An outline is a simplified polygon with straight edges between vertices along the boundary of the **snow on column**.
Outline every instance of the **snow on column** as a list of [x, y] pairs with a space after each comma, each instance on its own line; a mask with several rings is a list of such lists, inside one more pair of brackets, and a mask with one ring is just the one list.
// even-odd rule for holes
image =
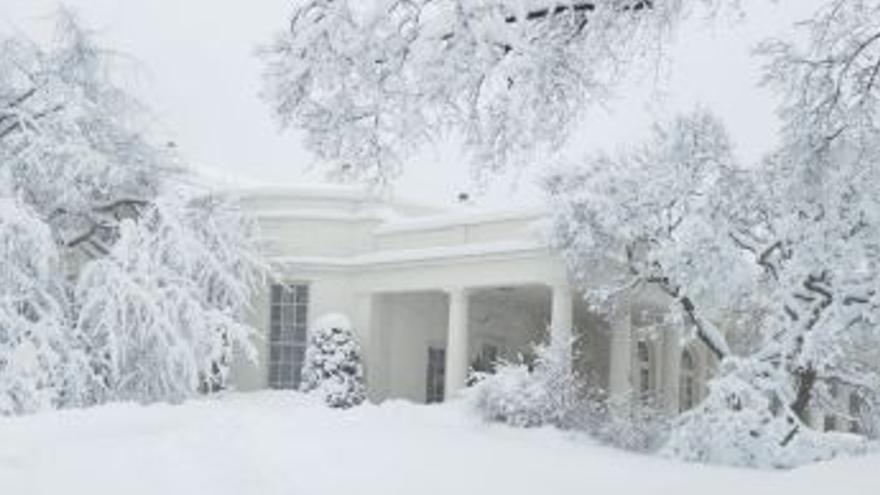
[[460, 288], [448, 290], [449, 300], [449, 311], [445, 379], [445, 399], [448, 400], [465, 387], [466, 383], [469, 364], [468, 355], [468, 290]]
[[609, 371], [609, 392], [611, 396], [619, 396], [628, 393], [631, 387], [630, 379], [632, 355], [631, 305], [628, 298], [622, 298], [616, 302], [612, 312], [610, 356]]
[[[552, 300], [550, 332], [550, 336], [552, 345], [565, 345], [570, 346], [572, 337], [573, 327], [573, 303], [571, 289], [566, 285], [557, 285], [552, 287]], [[569, 361], [568, 366], [572, 365]]]

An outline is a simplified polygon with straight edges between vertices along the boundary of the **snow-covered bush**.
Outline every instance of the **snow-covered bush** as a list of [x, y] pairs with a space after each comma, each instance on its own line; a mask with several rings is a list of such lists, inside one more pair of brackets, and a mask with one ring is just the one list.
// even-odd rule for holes
[[365, 399], [365, 387], [361, 347], [352, 329], [351, 323], [345, 316], [337, 314], [328, 314], [317, 320], [310, 334], [304, 363], [301, 388], [305, 392], [312, 392], [320, 395], [328, 406], [336, 408], [348, 408], [361, 404]]
[[592, 388], [579, 402], [578, 407], [567, 418], [567, 428], [583, 431], [604, 444], [627, 450], [641, 452], [654, 452], [665, 444], [669, 433], [670, 417], [655, 400], [632, 393], [610, 398], [600, 389]]
[[741, 371], [730, 373], [711, 382], [709, 395], [698, 407], [684, 414], [675, 421], [669, 441], [662, 451], [664, 455], [689, 461], [762, 468], [788, 468], [845, 455], [864, 453], [867, 448], [866, 439], [855, 435], [816, 431], [801, 423], [796, 416], [781, 413], [785, 409], [775, 404], [753, 384], [747, 383], [750, 374]]
[[535, 345], [533, 356], [521, 357], [515, 362], [499, 362], [492, 373], [475, 373], [473, 389], [469, 395], [473, 405], [486, 420], [505, 423], [517, 427], [537, 427], [549, 425], [563, 429], [581, 431], [606, 444], [629, 450], [650, 451], [657, 449], [665, 440], [668, 429], [668, 417], [648, 399], [631, 395], [610, 399], [599, 388], [592, 385], [590, 379], [572, 370], [572, 346], [561, 343]]
[[535, 345], [533, 359], [521, 358], [515, 362], [499, 362], [493, 374], [480, 374], [470, 394], [472, 403], [485, 419], [521, 427], [534, 427], [546, 425], [563, 426], [567, 417], [576, 407], [579, 394], [580, 383], [571, 369], [571, 345]]

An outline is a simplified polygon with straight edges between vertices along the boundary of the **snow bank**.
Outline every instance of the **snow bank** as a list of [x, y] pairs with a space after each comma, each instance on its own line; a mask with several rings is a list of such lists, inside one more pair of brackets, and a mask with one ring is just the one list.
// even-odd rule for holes
[[751, 471], [695, 465], [625, 453], [595, 445], [587, 439], [548, 429], [521, 430], [482, 423], [460, 402], [436, 407], [397, 402], [342, 411], [328, 409], [297, 393], [259, 393], [199, 401], [180, 406], [159, 405], [147, 407], [126, 404], [0, 420], [0, 493], [19, 494], [231, 494], [421, 494], [610, 494], [788, 494], [844, 493], [851, 495], [880, 493], [880, 456], [817, 465], [792, 472]]

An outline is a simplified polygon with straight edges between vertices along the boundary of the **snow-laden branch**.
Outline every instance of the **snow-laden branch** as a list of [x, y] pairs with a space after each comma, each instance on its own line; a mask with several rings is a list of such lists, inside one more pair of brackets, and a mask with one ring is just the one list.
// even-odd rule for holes
[[685, 2], [680, 0], [656, 1], [633, 0], [543, 1], [496, 0], [481, 2], [450, 0], [329, 1], [311, 0], [295, 10], [288, 28], [262, 51], [266, 63], [264, 96], [283, 126], [303, 129], [308, 147], [333, 166], [337, 176], [386, 184], [398, 173], [403, 159], [412, 151], [448, 131], [462, 136], [473, 156], [476, 170], [485, 173], [530, 162], [539, 152], [561, 144], [592, 101], [601, 98], [631, 60], [637, 60], [681, 18]]

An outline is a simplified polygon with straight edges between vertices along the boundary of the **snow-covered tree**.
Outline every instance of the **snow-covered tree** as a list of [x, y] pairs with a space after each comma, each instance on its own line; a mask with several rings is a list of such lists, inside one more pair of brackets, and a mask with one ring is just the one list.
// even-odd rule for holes
[[[744, 457], [768, 462], [768, 452], [778, 454], [780, 464], [810, 458], [798, 446], [814, 437], [797, 438], [824, 385], [837, 381], [856, 386], [871, 384], [878, 369], [857, 358], [866, 341], [875, 349], [880, 340], [875, 328], [876, 253], [880, 238], [873, 216], [878, 208], [872, 186], [848, 179], [815, 182], [804, 166], [794, 166], [783, 153], [750, 170], [736, 167], [721, 125], [709, 115], [699, 112], [658, 130], [657, 137], [645, 147], [612, 159], [602, 154], [588, 159], [586, 166], [564, 169], [547, 179], [556, 217], [552, 238], [565, 255], [576, 277], [585, 277], [588, 298], [601, 306], [646, 286], [656, 287], [668, 296], [671, 320], [690, 331], [722, 362], [705, 408], [687, 415], [681, 429], [692, 432], [674, 440], [699, 439], [719, 450], [707, 453], [707, 460], [732, 460], [727, 452], [762, 442], [774, 445], [763, 449], [765, 455], [745, 452]], [[847, 156], [829, 159], [823, 173], [846, 166]], [[727, 337], [748, 333], [748, 346], [731, 346]], [[594, 267], [610, 264], [618, 268], [596, 279]], [[732, 422], [739, 421], [736, 431], [711, 427], [714, 422]], [[821, 441], [812, 451], [815, 459], [826, 455], [821, 453]], [[748, 442], [736, 436], [748, 431]], [[679, 444], [680, 451], [695, 451]]]
[[258, 261], [245, 258], [250, 254], [247, 225], [227, 204], [209, 202], [199, 198], [188, 204], [181, 199], [162, 195], [135, 220], [125, 220], [120, 226], [119, 238], [108, 255], [89, 263], [83, 269], [77, 287], [77, 301], [80, 306], [78, 327], [91, 341], [103, 344], [97, 355], [109, 398], [138, 400], [181, 399], [190, 395], [208, 380], [220, 380], [213, 386], [222, 385], [226, 369], [217, 366], [228, 362], [232, 345], [247, 345], [253, 330], [241, 322], [242, 311], [249, 302], [258, 272], [249, 264]]
[[606, 97], [614, 81], [630, 66], [659, 47], [691, 4], [715, 4], [715, 0], [500, 0], [478, 1], [450, 0], [309, 0], [296, 7], [287, 27], [263, 53], [267, 64], [264, 94], [283, 126], [304, 130], [309, 148], [332, 165], [337, 176], [383, 183], [393, 179], [408, 152], [449, 131], [466, 142], [479, 172], [490, 172], [510, 165], [528, 163], [539, 153], [563, 143], [593, 101]]
[[[862, 325], [877, 326], [877, 267], [880, 244], [880, 195], [874, 186], [880, 178], [880, 113], [880, 92], [876, 86], [880, 71], [880, 24], [877, 20], [880, 2], [870, 0], [830, 1], [810, 21], [800, 25], [805, 39], [794, 41], [774, 41], [764, 44], [763, 51], [768, 60], [767, 81], [785, 97], [781, 112], [784, 124], [784, 142], [775, 160], [777, 175], [795, 176], [774, 191], [789, 200], [789, 209], [778, 213], [787, 217], [787, 229], [779, 236], [796, 247], [781, 261], [815, 298], [811, 318], [801, 318], [816, 327], [828, 326], [851, 330]], [[792, 319], [805, 312], [804, 301], [791, 301]], [[813, 241], [797, 249], [803, 238]], [[803, 231], [798, 226], [809, 225], [809, 231]]]
[[[712, 319], [737, 300], [728, 296], [750, 289], [752, 280], [736, 261], [742, 255], [730, 244], [725, 226], [730, 223], [729, 207], [734, 201], [735, 185], [741, 178], [733, 159], [727, 135], [721, 123], [707, 112], [698, 111], [674, 121], [668, 127], [656, 126], [653, 140], [639, 148], [614, 157], [601, 153], [587, 158], [582, 165], [561, 168], [545, 178], [545, 188], [553, 204], [554, 222], [550, 232], [551, 242], [565, 255], [575, 279], [582, 281], [586, 298], [597, 306], [612, 306], [649, 285], [668, 295], [673, 311], [719, 359], [730, 353], [727, 343]], [[609, 267], [601, 273], [602, 283], [595, 284], [596, 266]], [[723, 292], [725, 297], [714, 298]]]
[[349, 408], [360, 404], [365, 400], [366, 394], [363, 366], [363, 358], [361, 348], [350, 322], [345, 316], [337, 314], [328, 314], [317, 319], [310, 333], [303, 367], [301, 390], [319, 394], [328, 406], [338, 408]]
[[63, 302], [63, 290], [57, 272], [59, 261], [50, 230], [29, 209], [10, 199], [0, 199], [0, 244], [3, 260], [0, 270], [0, 415], [28, 413], [53, 405], [60, 399], [57, 386], [63, 378], [62, 361], [69, 345], [65, 328], [67, 312]]
[[[54, 43], [46, 47], [18, 33], [0, 36], [0, 187], [5, 199], [3, 232], [10, 250], [20, 253], [21, 267], [1, 281], [7, 319], [17, 317], [22, 323], [0, 330], [10, 335], [0, 359], [0, 384], [33, 373], [32, 387], [48, 388], [56, 406], [81, 406], [119, 399], [145, 401], [182, 399], [197, 392], [204, 381], [222, 379], [222, 366], [233, 345], [250, 351], [250, 329], [241, 323], [243, 312], [261, 278], [262, 268], [254, 225], [242, 215], [231, 198], [212, 195], [181, 171], [169, 149], [151, 144], [140, 105], [115, 81], [114, 57], [98, 47], [69, 11], [60, 11]], [[50, 381], [30, 371], [35, 363], [48, 370], [58, 362], [61, 369]], [[0, 408], [18, 413], [35, 407]]]

